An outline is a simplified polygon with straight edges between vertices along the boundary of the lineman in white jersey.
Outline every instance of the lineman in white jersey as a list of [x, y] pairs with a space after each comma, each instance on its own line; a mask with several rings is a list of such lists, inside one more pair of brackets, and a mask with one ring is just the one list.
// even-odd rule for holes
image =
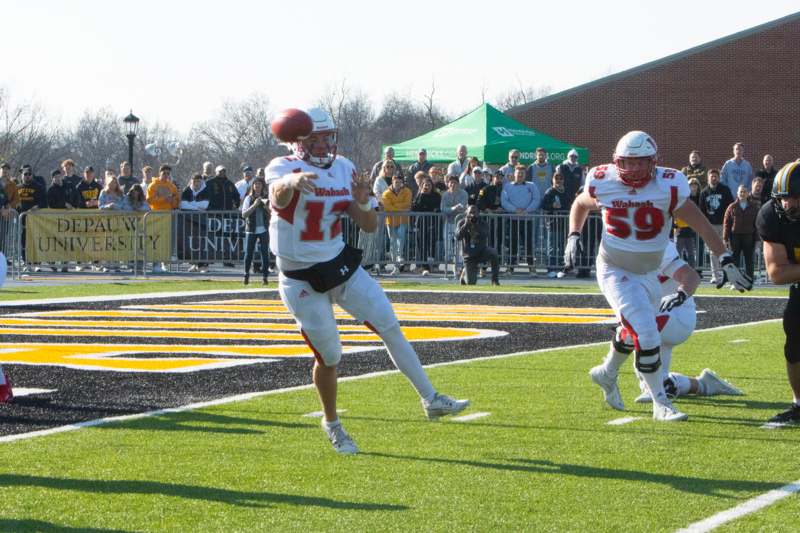
[[[697, 378], [669, 371], [674, 347], [686, 341], [694, 331], [696, 323], [696, 308], [693, 295], [700, 282], [700, 278], [696, 271], [681, 259], [673, 242], [669, 242], [659, 272], [658, 279], [661, 285], [661, 304], [656, 320], [661, 336], [661, 373], [666, 395], [671, 398], [693, 394], [705, 396], [722, 395], [742, 395], [740, 390], [718, 376], [711, 369], [704, 369]], [[614, 409], [625, 410], [617, 382], [619, 369], [634, 349], [633, 337], [620, 324], [611, 343], [609, 351], [603, 363], [591, 369], [590, 374], [593, 381], [602, 388], [606, 403]], [[641, 372], [637, 372], [641, 393], [636, 399], [636, 403], [647, 403], [652, 401]], [[682, 300], [681, 305], [675, 305]]]
[[391, 305], [382, 289], [360, 266], [361, 252], [345, 244], [342, 238], [340, 218], [345, 213], [366, 232], [374, 232], [377, 228], [376, 214], [369, 204], [369, 187], [364, 183], [358, 183], [355, 168], [350, 161], [336, 154], [336, 128], [330, 115], [322, 109], [313, 109], [308, 112], [313, 122], [313, 130], [310, 136], [293, 144], [294, 156], [275, 158], [266, 169], [273, 215], [270, 221], [270, 245], [280, 270], [279, 291], [282, 300], [294, 317], [303, 336], [315, 355], [313, 378], [324, 412], [322, 426], [336, 451], [345, 454], [357, 454], [358, 448], [339, 422], [336, 408], [337, 368], [342, 350], [332, 306], [337, 304], [380, 336], [397, 368], [409, 379], [421, 398], [424, 410], [431, 419], [460, 412], [469, 405], [469, 400], [456, 400], [435, 391], [414, 350], [404, 336]]
[[[622, 137], [616, 147], [612, 164], [595, 167], [588, 172], [584, 190], [573, 203], [570, 214], [570, 232], [565, 249], [565, 268], [573, 269], [580, 253], [580, 233], [591, 210], [602, 210], [604, 230], [596, 264], [598, 284], [615, 313], [617, 319], [633, 337], [636, 369], [641, 373], [653, 400], [653, 419], [660, 421], [686, 420], [687, 416], [676, 409], [665, 394], [661, 372], [660, 336], [656, 316], [661, 293], [657, 275], [668, 241], [673, 216], [678, 216], [697, 232], [712, 251], [720, 257], [725, 279], [741, 291], [752, 289], [752, 281], [738, 270], [731, 255], [706, 218], [693, 202], [686, 202], [689, 192], [686, 177], [677, 170], [657, 166], [657, 145], [649, 135], [640, 131], [632, 131]], [[674, 308], [685, 302], [687, 295], [683, 293], [673, 303]]]

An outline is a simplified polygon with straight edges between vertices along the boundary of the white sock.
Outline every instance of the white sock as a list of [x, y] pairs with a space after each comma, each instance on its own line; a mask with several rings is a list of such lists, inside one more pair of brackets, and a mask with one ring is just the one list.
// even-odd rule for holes
[[327, 430], [333, 429], [335, 427], [341, 425], [341, 424], [338, 417], [338, 415], [336, 419], [332, 421], [328, 421], [323, 418], [323, 424]]
[[661, 366], [660, 370], [662, 374], [666, 377], [670, 373], [670, 369], [672, 354], [673, 346], [669, 345], [661, 344], [660, 354]]
[[407, 377], [423, 400], [430, 402], [434, 397], [436, 392], [422, 366], [416, 353], [401, 331], [399, 325], [379, 334], [387, 348], [391, 359], [397, 368]]
[[[641, 372], [641, 376], [645, 381], [651, 397], [655, 403], [663, 403], [667, 401], [666, 395], [663, 384], [663, 376], [660, 368], [654, 372]], [[659, 356], [657, 352], [657, 354], [646, 356], [638, 356], [641, 362], [645, 364], [654, 364], [654, 362], [658, 360]]]
[[[670, 376], [676, 385], [677, 391], [677, 396], [684, 396], [689, 394], [690, 389], [691, 385], [690, 378], [682, 374], [675, 373], [671, 373]], [[705, 395], [704, 386], [703, 382], [699, 382], [698, 395]]]
[[603, 365], [607, 373], [613, 376], [618, 376], [619, 370], [628, 358], [630, 354], [625, 354], [620, 352], [615, 349], [612, 342], [610, 346], [608, 354], [604, 360]]

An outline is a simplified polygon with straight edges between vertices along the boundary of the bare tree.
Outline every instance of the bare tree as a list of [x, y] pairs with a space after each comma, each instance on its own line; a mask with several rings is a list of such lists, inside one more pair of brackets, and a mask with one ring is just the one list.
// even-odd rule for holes
[[[270, 127], [272, 114], [268, 98], [260, 94], [254, 94], [242, 101], [227, 101], [213, 119], [200, 123], [193, 127], [190, 133], [188, 143], [192, 153], [199, 152], [205, 153], [204, 160], [209, 159], [237, 171], [242, 161], [257, 166], [265, 165], [274, 157], [286, 152], [271, 134]], [[235, 175], [231, 171], [228, 175]]]
[[436, 87], [435, 78], [432, 77], [430, 89], [423, 97], [422, 104], [430, 129], [435, 129], [441, 126], [449, 120], [441, 110], [440, 107], [436, 104], [435, 99]]
[[522, 105], [551, 94], [551, 86], [547, 85], [535, 86], [531, 85], [525, 86], [522, 84], [521, 80], [517, 79], [518, 86], [515, 88], [510, 88], [503, 91], [494, 99], [496, 107], [502, 111], [510, 109], [517, 106]]
[[61, 134], [58, 128], [50, 124], [43, 109], [35, 103], [25, 102], [18, 105], [12, 102], [5, 90], [0, 89], [0, 160], [8, 161], [15, 169], [24, 164], [30, 164], [39, 172], [46, 172], [41, 168], [47, 168], [56, 162], [59, 154], [58, 141]]

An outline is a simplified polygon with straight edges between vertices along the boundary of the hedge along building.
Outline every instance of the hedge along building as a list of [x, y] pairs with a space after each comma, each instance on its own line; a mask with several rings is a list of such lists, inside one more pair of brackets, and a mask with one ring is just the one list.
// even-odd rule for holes
[[793, 14], [664, 58], [554, 94], [508, 110], [507, 114], [526, 125], [589, 148], [591, 165], [610, 161], [617, 140], [629, 130], [640, 129], [652, 134], [659, 146], [662, 165], [680, 168], [687, 164], [689, 151], [698, 149], [706, 166], [719, 168], [732, 154], [732, 145], [739, 140], [745, 144], [745, 156], [758, 171], [764, 154], [773, 154], [776, 168], [800, 156], [800, 12]]

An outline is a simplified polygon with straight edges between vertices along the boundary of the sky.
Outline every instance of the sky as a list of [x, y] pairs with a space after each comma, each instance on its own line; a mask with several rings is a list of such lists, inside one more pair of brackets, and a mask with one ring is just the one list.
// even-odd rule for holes
[[392, 92], [421, 100], [434, 83], [436, 101], [448, 114], [459, 115], [511, 88], [549, 86], [554, 93], [797, 12], [798, 0], [652, 1], [623, 0], [552, 2], [405, 0], [397, 3], [317, 0], [290, 2], [255, 1], [155, 0], [3, 0], [0, 39], [0, 86], [14, 102], [36, 102], [61, 124], [73, 124], [85, 110], [108, 106], [123, 117], [131, 110], [145, 122], [167, 123], [185, 134], [193, 123], [212, 118], [225, 101], [242, 100], [257, 92], [268, 96], [272, 109], [310, 106], [333, 87], [343, 83], [366, 94], [377, 105]]

